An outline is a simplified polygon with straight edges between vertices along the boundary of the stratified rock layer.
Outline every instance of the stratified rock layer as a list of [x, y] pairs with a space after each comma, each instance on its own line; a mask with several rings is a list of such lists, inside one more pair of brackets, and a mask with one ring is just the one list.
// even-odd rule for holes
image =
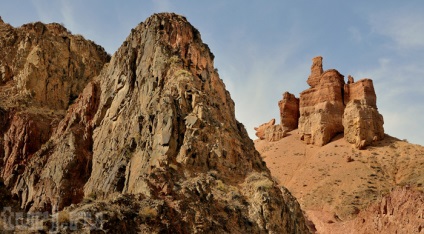
[[278, 102], [278, 104], [280, 111], [280, 124], [282, 128], [283, 129], [289, 131], [296, 129], [297, 129], [298, 125], [299, 115], [299, 99], [295, 97], [296, 96], [288, 92], [283, 93], [283, 99]]
[[279, 101], [280, 115], [281, 120], [279, 125], [274, 126], [274, 123], [266, 123], [255, 129], [257, 131], [256, 135], [261, 139], [266, 139], [269, 141], [276, 141], [284, 137], [286, 134], [276, 134], [280, 128], [284, 132], [299, 129], [300, 138], [308, 144], [312, 144], [322, 146], [330, 142], [332, 138], [343, 132], [346, 140], [361, 149], [374, 142], [384, 138], [383, 117], [378, 112], [376, 102], [376, 95], [374, 89], [373, 83], [371, 79], [364, 79], [354, 82], [354, 78], [349, 75], [347, 85], [344, 80], [344, 76], [334, 69], [327, 70], [323, 73], [322, 62], [322, 57], [314, 57], [311, 69], [311, 74], [306, 82], [312, 87], [300, 93], [299, 99], [286, 91], [283, 95], [283, 100]]
[[[189, 24], [185, 18], [174, 14], [165, 13], [154, 15], [136, 27], [98, 76], [89, 82], [56, 128], [51, 137], [28, 161], [9, 184], [13, 188], [12, 193], [26, 210], [64, 210], [71, 213], [103, 211], [108, 218], [105, 225], [109, 232], [190, 233], [309, 233], [305, 220], [296, 200], [280, 191], [241, 123], [235, 120], [233, 101], [213, 66], [213, 55], [201, 40], [199, 32]], [[94, 198], [109, 201], [70, 206]]]
[[319, 84], [312, 88], [303, 91], [300, 95], [300, 112], [299, 125], [298, 125], [301, 138], [307, 143], [321, 146], [327, 144], [336, 134], [343, 132], [342, 118], [344, 109], [343, 100], [343, 95], [342, 91], [344, 86], [343, 76], [335, 69], [325, 71], [320, 77]]
[[353, 100], [348, 103], [345, 109], [343, 117], [344, 137], [348, 142], [356, 145], [356, 147], [361, 149], [373, 142], [380, 140], [384, 138], [383, 119], [382, 115], [378, 113], [377, 109], [373, 108], [372, 106], [366, 105], [366, 100], [362, 99], [363, 100]]
[[287, 130], [283, 129], [281, 125], [275, 125], [275, 119], [271, 119], [270, 121], [259, 126], [254, 128], [256, 132], [256, 136], [260, 139], [262, 140], [266, 140], [269, 142], [277, 141], [281, 139], [286, 136], [287, 132]]
[[316, 86], [320, 83], [321, 77], [324, 71], [323, 72], [323, 67], [322, 62], [323, 58], [320, 56], [318, 56], [312, 59], [311, 73], [307, 80], [307, 82], [312, 88]]

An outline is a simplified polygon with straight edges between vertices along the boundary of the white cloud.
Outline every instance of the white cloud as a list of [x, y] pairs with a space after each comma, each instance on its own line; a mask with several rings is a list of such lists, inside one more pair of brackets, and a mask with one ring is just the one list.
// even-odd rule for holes
[[373, 32], [386, 36], [390, 38], [395, 42], [395, 46], [399, 49], [409, 49], [424, 48], [424, 14], [419, 11], [411, 9], [396, 9], [396, 10], [381, 12], [370, 16], [370, 24]]
[[72, 30], [76, 30], [76, 27], [77, 25], [74, 18], [75, 16], [72, 5], [71, 6], [70, 1], [62, 0], [60, 2], [60, 9], [61, 17], [63, 18], [63, 22], [68, 29]]
[[279, 113], [278, 102], [282, 97], [282, 93], [286, 91], [293, 93], [298, 97], [299, 92], [307, 87], [306, 80], [310, 65], [309, 60], [304, 63], [293, 65], [290, 61], [298, 52], [301, 41], [300, 38], [297, 42], [289, 43], [282, 43], [281, 47], [275, 49], [274, 53], [270, 54], [264, 54], [251, 45], [246, 48], [245, 53], [238, 54], [238, 57], [242, 57], [243, 61], [236, 61], [228, 62], [229, 65], [220, 68], [220, 75], [224, 80], [231, 95], [236, 104], [236, 116], [238, 120], [244, 124], [251, 138], [256, 139], [255, 132], [253, 128], [273, 118], [279, 121]]

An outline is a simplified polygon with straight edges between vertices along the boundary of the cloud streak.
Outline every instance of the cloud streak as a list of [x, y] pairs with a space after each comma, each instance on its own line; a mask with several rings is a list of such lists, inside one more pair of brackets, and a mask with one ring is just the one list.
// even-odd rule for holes
[[395, 10], [380, 12], [374, 15], [370, 16], [370, 23], [372, 31], [374, 32], [390, 38], [395, 42], [397, 49], [409, 49], [424, 48], [424, 15], [420, 12], [413, 9], [397, 9]]

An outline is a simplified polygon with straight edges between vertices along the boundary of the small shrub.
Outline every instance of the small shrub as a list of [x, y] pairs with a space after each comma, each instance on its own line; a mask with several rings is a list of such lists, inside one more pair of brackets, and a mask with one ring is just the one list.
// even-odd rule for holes
[[68, 211], [61, 211], [57, 214], [58, 216], [58, 223], [61, 224], [66, 224], [70, 222], [70, 216]]
[[154, 218], [158, 216], [158, 212], [155, 208], [151, 207], [142, 207], [144, 208], [140, 209], [139, 214], [142, 218], [146, 218], [149, 219]]

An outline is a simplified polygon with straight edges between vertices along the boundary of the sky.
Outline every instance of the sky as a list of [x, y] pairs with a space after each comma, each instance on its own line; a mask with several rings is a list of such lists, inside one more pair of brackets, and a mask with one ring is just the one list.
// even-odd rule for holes
[[298, 96], [300, 92], [308, 88], [306, 80], [310, 72], [312, 58], [319, 55], [323, 57], [324, 70], [334, 68], [346, 77], [351, 74], [356, 80], [363, 78], [373, 78], [379, 111], [384, 117], [386, 133], [400, 139], [406, 139], [412, 143], [424, 145], [424, 1], [418, 0], [399, 1], [395, 0], [368, 1], [312, 0], [216, 0], [212, 1], [200, 0], [129, 0], [123, 1], [101, 0], [22, 0], [20, 1], [0, 1], [0, 15], [4, 21], [16, 27], [29, 22], [41, 21], [45, 23], [55, 22], [64, 24], [73, 34], [80, 34], [102, 46], [111, 54], [116, 51], [134, 27], [154, 13], [163, 12], [173, 12], [186, 16], [189, 22], [200, 31], [204, 43], [208, 44], [215, 57], [214, 64], [236, 104], [236, 118], [245, 125], [252, 139], [256, 139], [253, 128], [274, 118], [279, 122], [279, 113], [278, 102], [286, 90]]

